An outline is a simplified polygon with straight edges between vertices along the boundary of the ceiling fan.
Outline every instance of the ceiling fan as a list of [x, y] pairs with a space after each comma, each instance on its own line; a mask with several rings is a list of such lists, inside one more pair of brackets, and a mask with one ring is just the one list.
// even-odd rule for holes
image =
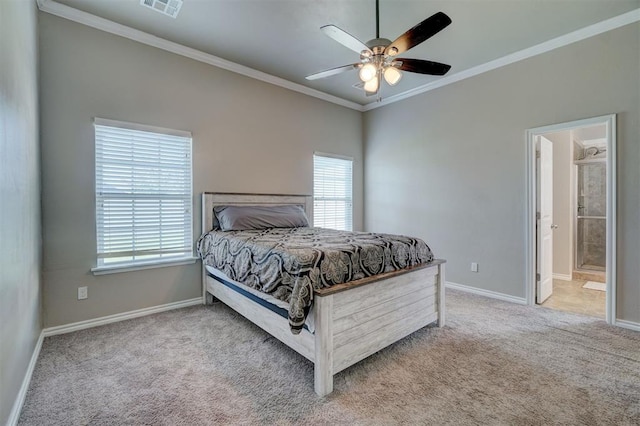
[[367, 96], [373, 96], [377, 94], [380, 88], [380, 84], [382, 77], [389, 85], [393, 86], [399, 82], [402, 76], [400, 70], [410, 72], [440, 76], [446, 74], [451, 67], [450, 65], [419, 59], [397, 58], [396, 56], [416, 46], [436, 34], [449, 25], [452, 21], [445, 13], [439, 12], [426, 19], [407, 31], [392, 42], [379, 36], [379, 0], [376, 0], [376, 38], [369, 41], [365, 44], [348, 33], [334, 25], [326, 25], [320, 28], [325, 34], [352, 50], [360, 54], [360, 62], [330, 69], [307, 76], [306, 80], [314, 80], [335, 75], [359, 68], [359, 75], [361, 82], [356, 87], [363, 87]]

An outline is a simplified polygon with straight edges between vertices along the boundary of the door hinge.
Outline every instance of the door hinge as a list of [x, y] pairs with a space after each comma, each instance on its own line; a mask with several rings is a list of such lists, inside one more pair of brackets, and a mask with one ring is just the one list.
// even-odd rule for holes
[[541, 277], [540, 279], [540, 274], [538, 273], [536, 273], [536, 281], [540, 281]]
[[536, 151], [536, 158], [540, 158], [541, 156], [541, 155], [540, 151]]
[[540, 212], [536, 212], [536, 219], [539, 220], [540, 220], [541, 216]]

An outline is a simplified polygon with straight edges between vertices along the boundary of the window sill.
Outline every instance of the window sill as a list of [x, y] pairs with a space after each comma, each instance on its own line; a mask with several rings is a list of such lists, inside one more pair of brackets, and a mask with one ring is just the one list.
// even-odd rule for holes
[[199, 259], [195, 257], [188, 257], [186, 258], [182, 258], [167, 260], [162, 260], [146, 262], [142, 263], [124, 264], [96, 267], [91, 269], [92, 275], [101, 275], [126, 272], [129, 272], [141, 270], [183, 265], [191, 264], [195, 263]]

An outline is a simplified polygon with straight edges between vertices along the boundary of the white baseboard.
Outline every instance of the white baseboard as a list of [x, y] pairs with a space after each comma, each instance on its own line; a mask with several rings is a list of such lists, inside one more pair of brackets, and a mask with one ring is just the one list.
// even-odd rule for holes
[[72, 323], [64, 325], [46, 328], [43, 331], [45, 337], [72, 332], [103, 325], [144, 316], [161, 312], [202, 304], [202, 297], [195, 298], [141, 309], [112, 315], [102, 317], [89, 320]]
[[41, 349], [44, 337], [44, 330], [40, 334], [34, 349], [19, 391], [14, 403], [7, 422], [7, 426], [13, 426], [17, 425], [30, 383], [34, 369], [38, 359]]
[[458, 290], [483, 296], [496, 299], [518, 304], [526, 305], [526, 298], [522, 297], [518, 297], [502, 293], [478, 288], [456, 283], [450, 282], [446, 282], [445, 287], [448, 288]]
[[624, 328], [640, 332], [640, 323], [630, 321], [622, 320], [615, 320], [614, 325]]
[[566, 281], [572, 281], [572, 276], [570, 275], [562, 274], [558, 274], [554, 273], [553, 275], [552, 273], [552, 278], [555, 279]]

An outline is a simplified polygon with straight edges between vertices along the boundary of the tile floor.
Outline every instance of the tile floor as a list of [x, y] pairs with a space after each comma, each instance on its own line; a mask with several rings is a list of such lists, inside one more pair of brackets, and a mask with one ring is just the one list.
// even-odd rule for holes
[[602, 283], [606, 282], [605, 275], [605, 271], [595, 271], [573, 270], [573, 280], [578, 281], [582, 280], [589, 281], [602, 282]]
[[567, 281], [553, 279], [553, 293], [541, 306], [553, 309], [592, 316], [604, 319], [606, 310], [605, 309], [606, 292], [597, 290], [586, 289], [582, 288], [586, 281], [581, 280]]

